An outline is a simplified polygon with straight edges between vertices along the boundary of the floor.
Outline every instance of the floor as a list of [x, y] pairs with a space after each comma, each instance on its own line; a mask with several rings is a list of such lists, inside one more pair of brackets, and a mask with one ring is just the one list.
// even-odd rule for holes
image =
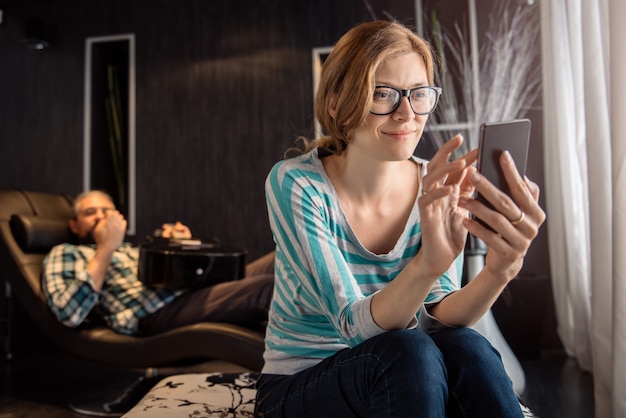
[[[159, 376], [151, 379], [145, 379], [145, 370], [130, 370], [105, 367], [83, 361], [59, 352], [54, 351], [43, 354], [15, 354], [11, 360], [0, 365], [1, 382], [0, 401], [0, 418], [28, 418], [32, 417], [59, 418], [85, 417], [86, 415], [73, 412], [69, 405], [76, 409], [89, 408], [93, 405], [94, 394], [100, 395], [111, 393], [106, 399], [113, 401], [123, 394], [118, 388], [127, 388], [140, 381], [145, 388], [144, 393], [166, 374], [193, 372], [212, 372], [216, 371], [231, 372], [245, 370], [233, 364], [217, 361], [159, 369]], [[133, 399], [134, 404], [141, 398]]]
[[[114, 381], [127, 385], [143, 375], [143, 371], [113, 369], [84, 362], [48, 347], [44, 353], [16, 353], [10, 361], [4, 361], [0, 366], [1, 383], [0, 402], [0, 418], [11, 418], [43, 417], [48, 418], [85, 417], [68, 409], [68, 404], [82, 398], [87, 394], [95, 391], [101, 393], [107, 389], [105, 382]], [[526, 375], [527, 389], [523, 399], [539, 418], [593, 418], [593, 384], [591, 375], [580, 371], [573, 359], [567, 358], [561, 351], [545, 352], [533, 359], [520, 360]], [[226, 363], [207, 362], [197, 365], [180, 366], [175, 368], [161, 369], [161, 373], [175, 373], [189, 371], [237, 371], [242, 369]]]
[[526, 389], [523, 399], [525, 404], [540, 418], [594, 418], [593, 378], [590, 373], [581, 371], [575, 360], [565, 355], [563, 351], [557, 350], [542, 353], [537, 358], [520, 360], [526, 376]]

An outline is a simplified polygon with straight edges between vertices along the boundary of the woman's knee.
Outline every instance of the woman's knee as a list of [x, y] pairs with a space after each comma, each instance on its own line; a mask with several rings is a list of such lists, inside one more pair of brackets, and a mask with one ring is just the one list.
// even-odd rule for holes
[[431, 338], [426, 334], [417, 330], [411, 329], [409, 330], [394, 330], [381, 335], [377, 344], [381, 349], [376, 351], [390, 360], [390, 364], [395, 364], [397, 367], [405, 370], [420, 371], [426, 375], [446, 373], [442, 354]]
[[495, 359], [500, 360], [500, 355], [486, 338], [476, 331], [470, 328], [462, 327], [460, 328], [453, 328], [441, 331], [433, 335], [433, 340], [438, 347], [445, 355], [449, 354], [458, 358], [462, 357], [468, 360], [479, 361], [482, 359]]
[[465, 375], [473, 376], [474, 379], [480, 379], [480, 376], [485, 376], [486, 379], [494, 379], [499, 376], [506, 380], [506, 375], [500, 354], [484, 336], [472, 329], [468, 328], [458, 328], [456, 329], [446, 330], [433, 335], [433, 339], [444, 356], [444, 360], [449, 373], [460, 376]]
[[[376, 381], [383, 381], [386, 383], [372, 394], [373, 398], [382, 405], [387, 401], [394, 405], [391, 410], [412, 411], [412, 408], [431, 410], [442, 409], [448, 397], [447, 374], [442, 355], [430, 337], [426, 334], [417, 330], [399, 330], [388, 332], [380, 336], [379, 340], [383, 341], [379, 350], [374, 352], [381, 356], [381, 362], [382, 367], [378, 369], [381, 378]], [[410, 414], [398, 415], [391, 416], [421, 416], [422, 412], [414, 411]]]

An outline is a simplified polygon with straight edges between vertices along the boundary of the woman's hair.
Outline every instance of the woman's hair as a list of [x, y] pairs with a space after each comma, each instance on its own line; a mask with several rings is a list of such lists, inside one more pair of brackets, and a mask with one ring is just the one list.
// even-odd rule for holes
[[105, 192], [101, 190], [90, 190], [81, 193], [75, 197], [73, 205], [73, 212], [74, 218], [76, 218], [81, 208], [80, 207], [81, 202], [88, 197], [95, 195], [99, 195], [113, 204], [114, 204], [113, 198]]
[[[323, 147], [338, 155], [344, 151], [350, 141], [349, 133], [364, 122], [370, 110], [375, 75], [381, 64], [387, 60], [412, 52], [418, 53], [424, 60], [429, 86], [434, 84], [434, 73], [433, 54], [430, 44], [400, 23], [389, 21], [372, 21], [357, 25], [340, 38], [323, 64], [318, 89], [316, 93], [315, 114], [325, 135], [312, 141], [304, 140], [304, 153], [318, 147]], [[332, 116], [329, 110], [332, 108], [337, 109]]]

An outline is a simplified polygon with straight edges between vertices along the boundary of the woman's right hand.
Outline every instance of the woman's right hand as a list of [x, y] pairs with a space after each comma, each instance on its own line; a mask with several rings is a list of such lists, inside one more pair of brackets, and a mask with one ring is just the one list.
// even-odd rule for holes
[[415, 259], [421, 259], [422, 266], [434, 280], [445, 272], [464, 248], [467, 235], [467, 230], [463, 224], [463, 220], [468, 217], [468, 211], [458, 205], [460, 197], [471, 197], [474, 187], [468, 182], [469, 175], [476, 169], [472, 166], [478, 157], [476, 149], [453, 161], [449, 161], [452, 153], [460, 147], [463, 142], [463, 137], [459, 134], [447, 141], [438, 151], [430, 161], [427, 174], [423, 177], [422, 194], [418, 200], [422, 238], [422, 246]]
[[477, 157], [477, 151], [472, 151], [454, 161], [449, 161], [450, 156], [462, 143], [462, 137], [457, 135], [444, 144], [428, 164], [428, 173], [422, 177], [422, 195], [417, 199], [420, 211], [421, 247], [417, 254], [405, 269], [386, 287], [374, 295], [371, 304], [372, 315], [377, 324], [385, 329], [396, 329], [405, 328], [415, 317], [436, 280], [440, 278], [453, 264], [455, 260], [464, 248], [467, 234], [463, 221], [468, 217], [468, 211], [458, 205], [460, 197], [471, 196], [474, 189], [467, 178], [475, 169], [472, 165]]

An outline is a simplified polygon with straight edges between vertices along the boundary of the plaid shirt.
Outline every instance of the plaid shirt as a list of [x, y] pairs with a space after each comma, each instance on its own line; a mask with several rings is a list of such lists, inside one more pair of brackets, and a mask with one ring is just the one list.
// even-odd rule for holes
[[137, 278], [138, 256], [138, 248], [124, 242], [114, 253], [101, 290], [97, 292], [93, 286], [93, 280], [86, 268], [95, 253], [95, 245], [76, 245], [65, 243], [53, 248], [43, 261], [42, 285], [49, 306], [60, 322], [69, 327], [78, 327], [92, 312], [102, 319], [115, 331], [125, 334], [133, 334], [138, 332], [139, 320], [158, 310], [176, 298], [183, 292], [164, 289], [149, 289]]

